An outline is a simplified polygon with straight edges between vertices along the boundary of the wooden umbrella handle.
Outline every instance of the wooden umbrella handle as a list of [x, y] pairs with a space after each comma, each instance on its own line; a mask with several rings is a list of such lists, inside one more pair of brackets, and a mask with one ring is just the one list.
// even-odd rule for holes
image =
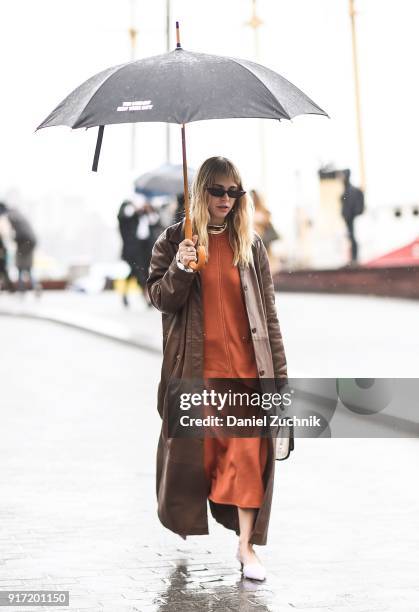
[[[198, 262], [189, 262], [188, 267], [192, 269], [197, 272], [204, 268], [206, 263], [206, 249], [202, 246], [198, 246], [196, 250], [197, 250], [197, 256]], [[192, 240], [192, 229], [191, 220], [185, 218], [185, 238]]]
[[[185, 221], [184, 230], [186, 239], [192, 240], [192, 225], [190, 215], [189, 190], [188, 183], [187, 170], [186, 149], [185, 126], [183, 123], [181, 128], [182, 140], [183, 169], [184, 187], [184, 195], [185, 217]], [[188, 267], [197, 272], [204, 268], [206, 261], [206, 249], [202, 246], [197, 246], [197, 262], [189, 262]]]

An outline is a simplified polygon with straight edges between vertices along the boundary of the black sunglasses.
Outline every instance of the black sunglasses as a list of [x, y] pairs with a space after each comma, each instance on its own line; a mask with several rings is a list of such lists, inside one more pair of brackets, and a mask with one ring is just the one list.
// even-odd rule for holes
[[246, 194], [246, 191], [241, 190], [232, 188], [227, 189], [227, 190], [221, 187], [207, 187], [206, 189], [212, 196], [217, 197], [223, 197], [226, 193], [231, 198], [235, 198], [233, 199], [239, 198]]

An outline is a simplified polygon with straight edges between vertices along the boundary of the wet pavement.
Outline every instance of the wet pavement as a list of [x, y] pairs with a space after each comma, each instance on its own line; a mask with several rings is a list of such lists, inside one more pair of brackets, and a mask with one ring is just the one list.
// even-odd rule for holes
[[[419, 377], [419, 363], [416, 350], [419, 345], [418, 306], [417, 301], [392, 298], [344, 295], [289, 293], [276, 293], [276, 301], [287, 357], [289, 377]], [[91, 295], [70, 291], [44, 291], [40, 300], [29, 294], [21, 300], [19, 296], [0, 293], [0, 314], [24, 317], [34, 317], [57, 322], [140, 348], [157, 355], [161, 355], [161, 317], [159, 312], [146, 306], [140, 293], [130, 294], [130, 308], [126, 309], [122, 305], [121, 295], [112, 291]]]
[[[165, 612], [252, 610], [322, 612], [412, 612], [418, 610], [419, 524], [419, 491], [416, 485], [419, 445], [416, 439], [296, 439], [296, 450], [288, 461], [278, 462], [268, 544], [256, 550], [268, 569], [268, 579], [262, 584], [242, 579], [235, 557], [236, 536], [210, 519], [210, 535], [189, 537], [185, 541], [164, 528], [157, 519], [155, 496], [155, 453], [160, 423], [155, 401], [161, 356], [46, 321], [0, 316], [3, 361], [1, 378], [2, 432], [0, 450], [0, 589], [69, 589], [71, 610]], [[56, 607], [29, 608], [13, 607], [17, 610], [32, 609], [56, 610]]]

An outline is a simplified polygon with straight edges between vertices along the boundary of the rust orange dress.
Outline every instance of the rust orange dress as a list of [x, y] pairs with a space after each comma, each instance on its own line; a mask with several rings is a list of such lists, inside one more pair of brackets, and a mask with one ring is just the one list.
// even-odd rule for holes
[[[206, 266], [201, 272], [203, 308], [204, 351], [204, 378], [239, 378], [258, 379], [258, 373], [238, 267], [233, 265], [233, 253], [227, 230], [218, 234], [209, 234], [209, 258]], [[215, 503], [233, 505], [244, 508], [257, 508], [261, 506], [264, 494], [263, 473], [266, 465], [268, 450], [267, 439], [262, 437], [204, 437], [204, 466], [207, 477], [211, 484], [208, 498]]]

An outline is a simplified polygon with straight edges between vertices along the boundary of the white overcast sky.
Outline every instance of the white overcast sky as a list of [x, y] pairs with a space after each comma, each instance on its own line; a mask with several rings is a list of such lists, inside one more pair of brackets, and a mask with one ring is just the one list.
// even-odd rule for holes
[[[104, 219], [111, 220], [122, 198], [130, 192], [129, 126], [113, 126], [106, 129], [98, 175], [90, 171], [97, 129], [72, 131], [65, 127], [45, 129], [34, 135], [35, 128], [63, 98], [84, 80], [105, 68], [129, 60], [130, 0], [2, 0], [0, 4], [0, 45], [2, 94], [0, 98], [0, 197], [39, 199], [64, 195], [82, 198], [88, 207], [103, 212]], [[322, 162], [353, 168], [354, 183], [358, 178], [357, 145], [348, 0], [258, 0], [258, 13], [264, 23], [260, 30], [260, 61], [295, 83], [329, 113], [332, 119], [314, 116], [300, 117], [291, 122], [265, 121], [268, 201], [280, 226], [290, 219], [296, 204], [311, 205], [318, 199], [317, 169]], [[419, 85], [417, 76], [419, 0], [357, 0], [359, 57], [369, 206], [418, 202]], [[244, 25], [251, 12], [251, 0], [172, 0], [172, 17], [181, 21], [183, 47], [191, 50], [254, 59], [252, 31]], [[240, 168], [247, 188], [259, 185], [258, 121], [252, 119], [197, 122], [188, 127], [188, 162], [196, 168], [209, 155], [221, 154], [230, 157]], [[165, 0], [137, 0], [138, 58], [165, 52]], [[165, 127], [161, 124], [138, 124], [138, 153], [137, 174], [161, 164], [165, 155]], [[181, 161], [179, 128], [172, 126], [173, 161]]]

